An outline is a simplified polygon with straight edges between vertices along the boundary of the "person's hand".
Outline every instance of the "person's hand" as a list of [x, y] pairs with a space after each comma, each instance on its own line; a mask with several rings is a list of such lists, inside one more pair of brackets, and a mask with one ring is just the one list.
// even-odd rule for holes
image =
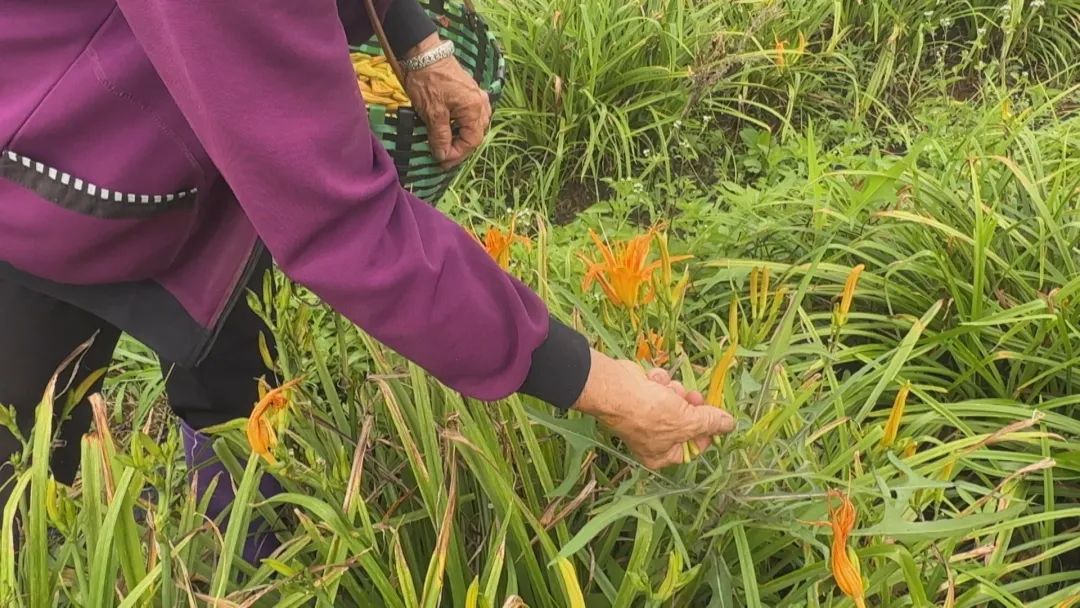
[[[406, 73], [403, 85], [414, 108], [426, 124], [433, 156], [445, 169], [459, 164], [482, 143], [491, 115], [491, 108], [488, 96], [454, 58], [447, 58], [420, 70]], [[409, 58], [440, 44], [438, 36], [433, 34], [412, 49], [405, 57]], [[452, 135], [451, 124], [457, 125], [458, 133], [456, 138]]]
[[596, 418], [624, 441], [632, 455], [648, 468], [656, 469], [683, 462], [683, 445], [691, 440], [701, 453], [709, 448], [713, 436], [729, 433], [735, 428], [734, 419], [724, 411], [704, 404], [700, 393], [688, 391], [662, 370], [654, 370], [648, 374], [632, 361], [618, 361], [593, 350], [592, 367], [584, 390], [574, 408]]

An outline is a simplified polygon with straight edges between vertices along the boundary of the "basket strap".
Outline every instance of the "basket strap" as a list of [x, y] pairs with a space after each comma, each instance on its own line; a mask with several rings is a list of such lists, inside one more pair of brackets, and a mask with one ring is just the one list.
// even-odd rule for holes
[[[363, 0], [367, 12], [375, 34], [386, 57], [400, 83], [404, 86], [405, 81], [404, 72], [399, 62], [390, 45], [375, 8], [373, 0]], [[467, 10], [474, 14], [476, 13], [475, 6], [472, 0], [461, 0]]]
[[385, 56], [400, 83], [403, 87], [405, 83], [404, 72], [399, 62], [390, 45], [374, 5], [373, 0], [364, 0], [364, 4], [370, 21], [375, 34], [383, 50]]

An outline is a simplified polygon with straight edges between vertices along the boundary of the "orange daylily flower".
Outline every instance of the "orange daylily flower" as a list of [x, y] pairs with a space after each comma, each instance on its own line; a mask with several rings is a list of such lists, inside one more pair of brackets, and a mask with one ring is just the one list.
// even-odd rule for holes
[[270, 418], [285, 408], [289, 402], [285, 393], [302, 380], [298, 378], [287, 383], [266, 393], [255, 406], [248, 420], [246, 428], [247, 437], [252, 450], [274, 465], [276, 460], [270, 450], [277, 444], [277, 436]]
[[[652, 276], [662, 265], [661, 261], [648, 262], [652, 242], [656, 234], [654, 229], [622, 243], [617, 243], [613, 246], [606, 243], [593, 231], [589, 233], [600, 255], [599, 262], [582, 254], [578, 255], [587, 265], [587, 269], [581, 288], [587, 292], [597, 282], [609, 301], [616, 306], [633, 310], [643, 304], [651, 302], [655, 295], [652, 286]], [[689, 256], [670, 257], [669, 262], [681, 261], [689, 258]]]
[[514, 243], [521, 243], [527, 246], [532, 244], [526, 237], [515, 234], [515, 220], [511, 220], [509, 228], [505, 231], [495, 226], [488, 227], [483, 239], [474, 236], [499, 266], [505, 270], [509, 269], [511, 248]]
[[[833, 535], [830, 551], [830, 569], [839, 588], [854, 601], [858, 608], [865, 608], [864, 587], [857, 556], [850, 554], [847, 542], [849, 535], [855, 526], [857, 515], [856, 509], [848, 496], [838, 491], [832, 490], [828, 492], [829, 504], [829, 522]], [[841, 500], [839, 507], [833, 508], [831, 501], [834, 497]]]
[[658, 367], [665, 365], [670, 359], [669, 353], [663, 348], [663, 337], [652, 331], [639, 334], [637, 342], [636, 355], [637, 360], [646, 362], [653, 366]]
[[[779, 69], [782, 71], [786, 69], [788, 63], [786, 55], [789, 52], [786, 47], [787, 42], [774, 36], [775, 43], [774, 48], [774, 61]], [[807, 45], [807, 41], [805, 35], [800, 31], [798, 35], [797, 47], [791, 51], [796, 56], [795, 60], [804, 53]]]

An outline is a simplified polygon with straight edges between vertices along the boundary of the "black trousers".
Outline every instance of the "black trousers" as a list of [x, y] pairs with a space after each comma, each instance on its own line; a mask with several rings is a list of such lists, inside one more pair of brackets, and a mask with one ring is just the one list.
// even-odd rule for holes
[[[73, 383], [65, 382], [72, 374], [66, 373], [58, 388], [77, 386], [90, 374], [109, 365], [121, 330], [80, 309], [0, 279], [0, 404], [15, 408], [17, 423], [25, 438], [30, 436], [36, 409], [48, 382], [58, 365], [82, 343], [94, 336], [94, 341], [75, 372]], [[262, 321], [246, 304], [246, 298], [242, 298], [225, 322], [213, 347], [204, 361], [194, 368], [183, 368], [166, 361], [160, 361], [169, 403], [174, 412], [194, 428], [199, 429], [249, 415], [258, 397], [258, 377], [271, 378], [258, 350], [258, 336], [262, 332], [273, 349], [272, 337]], [[59, 440], [53, 451], [52, 470], [58, 481], [69, 484], [74, 480], [79, 465], [81, 436], [89, 430], [92, 414], [89, 404], [84, 402], [76, 406], [67, 420], [59, 421]], [[12, 473], [9, 457], [23, 449], [21, 443], [5, 428], [0, 427], [0, 506], [6, 502]], [[270, 261], [266, 258], [248, 286], [259, 286]], [[99, 383], [88, 394], [101, 389]]]

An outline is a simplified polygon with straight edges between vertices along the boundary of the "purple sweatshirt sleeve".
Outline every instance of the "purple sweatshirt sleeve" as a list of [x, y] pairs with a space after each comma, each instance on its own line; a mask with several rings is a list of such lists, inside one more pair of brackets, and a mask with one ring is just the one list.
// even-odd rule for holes
[[584, 338], [550, 318], [544, 304], [530, 289], [500, 269], [464, 229], [399, 186], [392, 160], [372, 133], [346, 49], [346, 37], [334, 0], [118, 0], [118, 4], [143, 48], [283, 272], [309, 288], [347, 318], [454, 389], [475, 398], [493, 401], [520, 390], [560, 407], [569, 407], [580, 393], [589, 370], [589, 351]]

